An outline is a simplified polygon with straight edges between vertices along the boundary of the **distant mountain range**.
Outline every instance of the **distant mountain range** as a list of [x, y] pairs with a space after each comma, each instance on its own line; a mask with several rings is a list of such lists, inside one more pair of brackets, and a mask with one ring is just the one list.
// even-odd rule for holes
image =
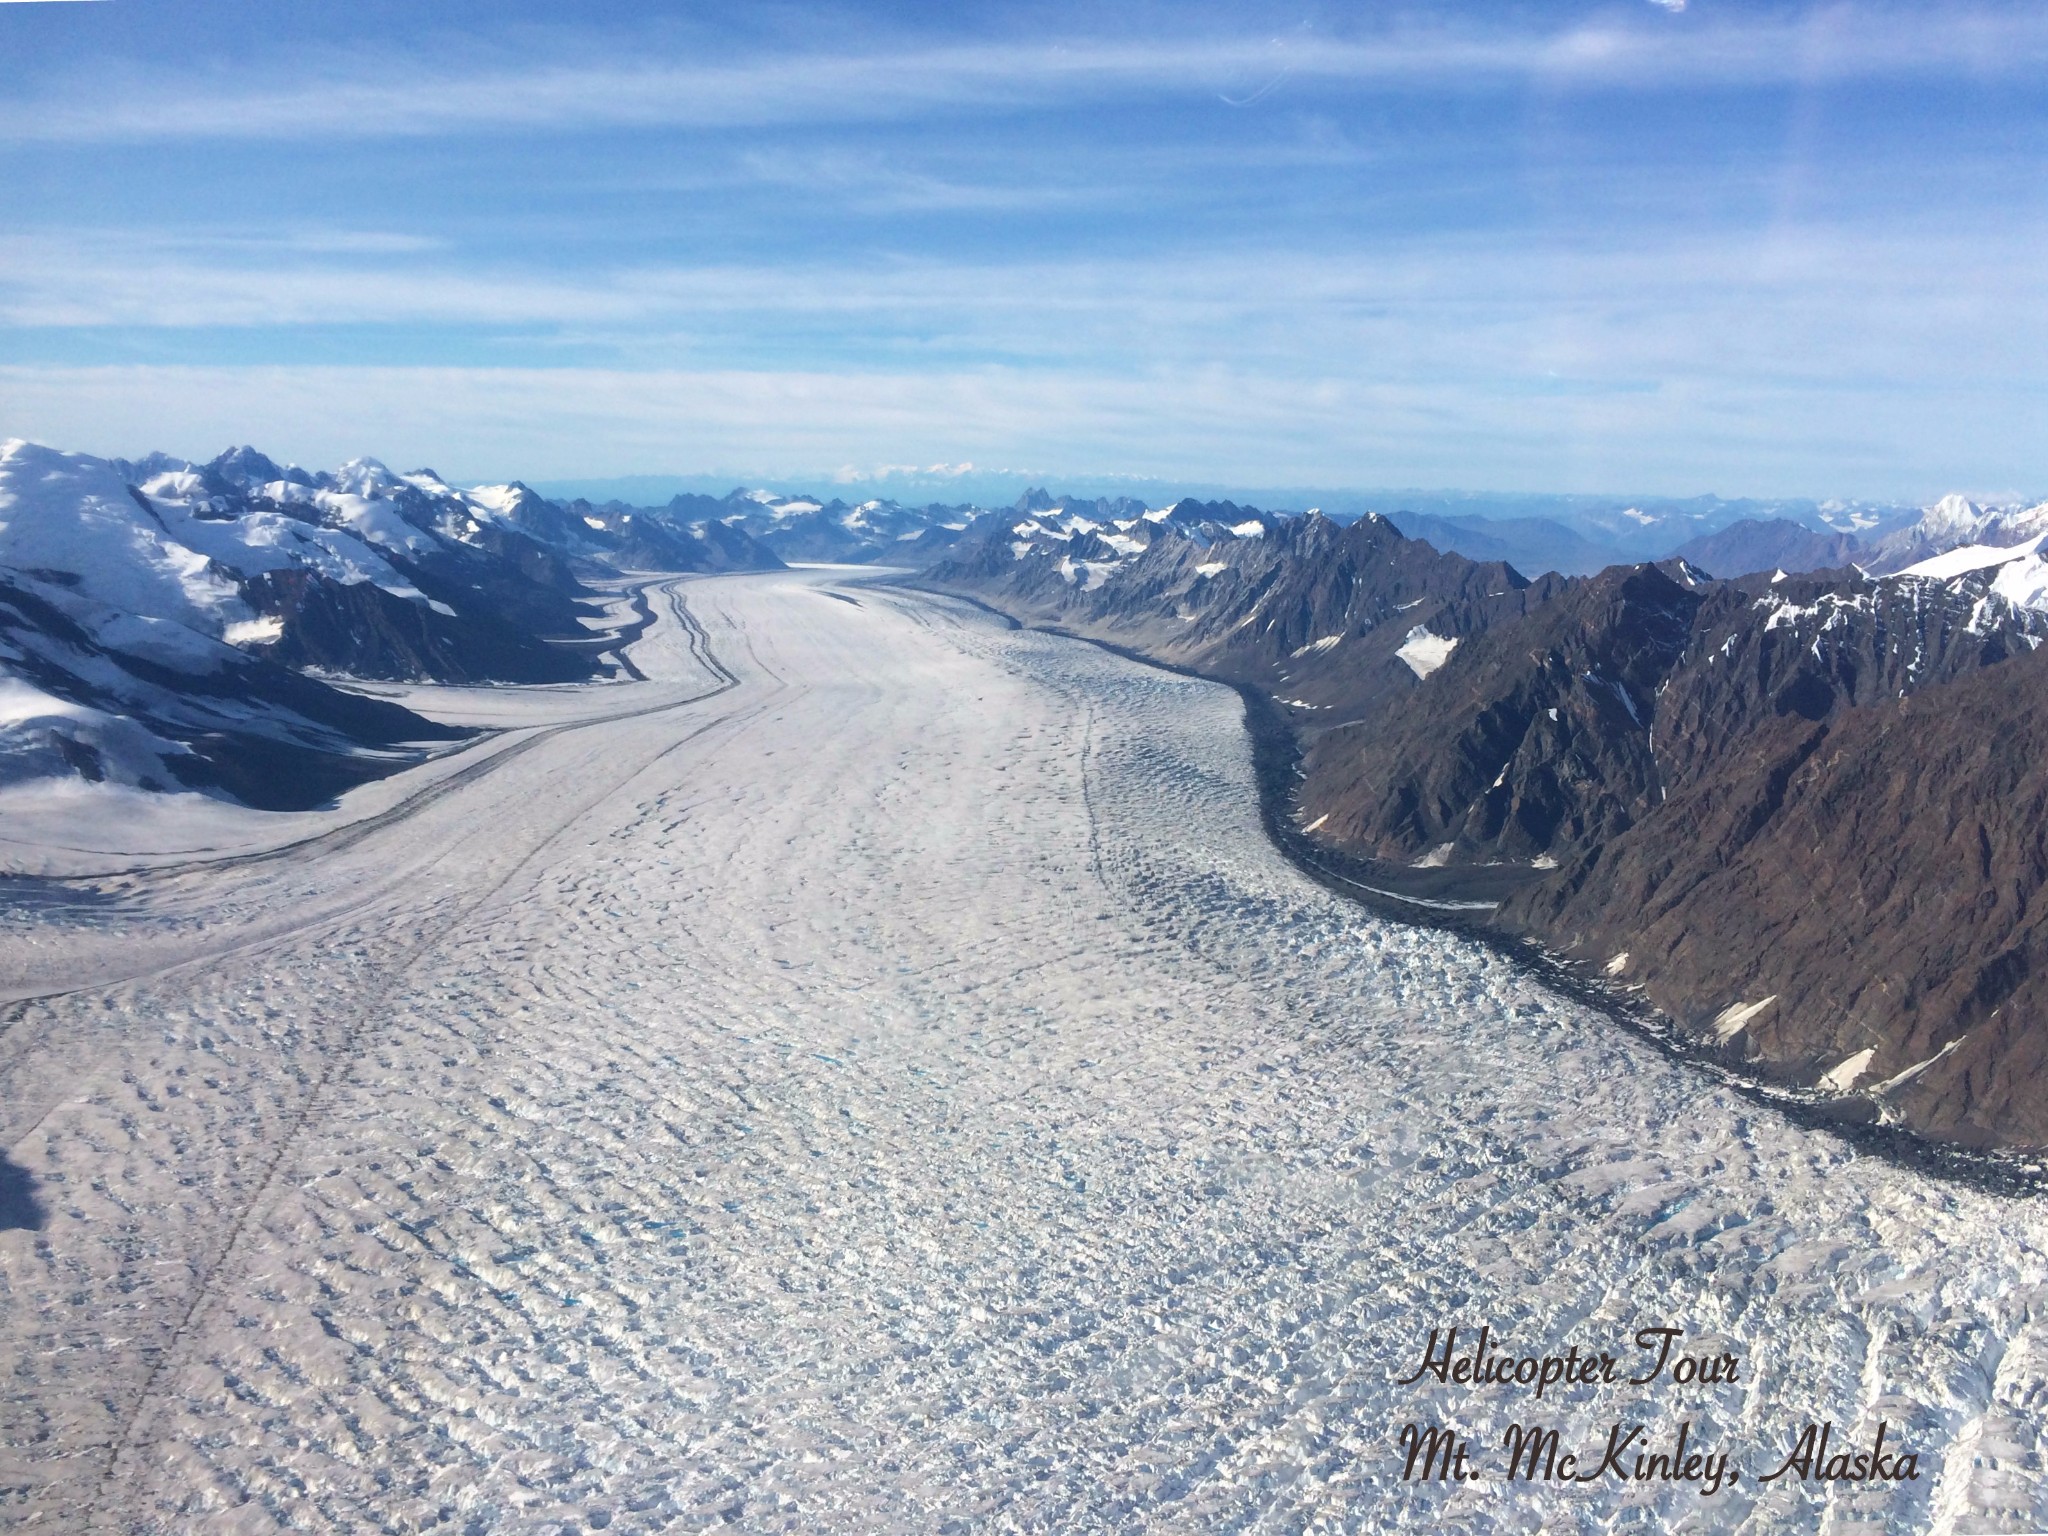
[[[1008, 508], [843, 499], [745, 489], [676, 495], [661, 506], [548, 498], [517, 482], [457, 489], [429, 470], [397, 473], [369, 458], [316, 474], [238, 446], [201, 465], [157, 454], [138, 460], [101, 459], [16, 441], [0, 444], [0, 662], [0, 785], [73, 776], [147, 788], [197, 788], [259, 805], [302, 806], [413, 760], [451, 733], [393, 705], [348, 691], [348, 679], [489, 683], [573, 682], [613, 673], [593, 588], [635, 573], [756, 571], [795, 561], [925, 568], [958, 547], [1014, 543], [1027, 522], [1045, 535], [1078, 519], [1097, 530], [1074, 548], [1089, 590], [1134, 549], [1135, 529], [1166, 529], [1203, 546], [1209, 528], [1227, 542], [1300, 520], [1223, 501], [1183, 500], [1159, 509], [1127, 496], [1078, 498], [1030, 488]], [[1585, 574], [1624, 559], [1675, 556], [1717, 576], [1851, 566], [1890, 571], [1939, 556], [1976, 563], [1999, 592], [2020, 592], [2037, 569], [2008, 548], [2048, 530], [2042, 509], [1985, 508], [1952, 498], [1920, 514], [1884, 507], [1697, 500], [1630, 503], [1591, 497], [1403, 497], [1391, 517], [1364, 523], [1424, 541], [1424, 548], [1519, 572]]]
[[1926, 509], [1912, 521], [1862, 533], [1823, 532], [1787, 519], [1744, 520], [1680, 544], [1673, 553], [1721, 576], [1732, 577], [1763, 572], [1796, 572], [1853, 567], [1892, 574], [1966, 544], [1993, 547], [2011, 547], [2048, 531], [2048, 506], [1983, 506], [1953, 495]]
[[[1527, 574], [1587, 575], [1611, 565], [1684, 558], [1720, 578], [1780, 570], [1792, 573], [1857, 565], [1880, 571], [1897, 570], [1946, 543], [1913, 552], [1922, 525], [1942, 523], [1945, 509], [1961, 508], [1987, 525], [2026, 514], [2023, 508], [1981, 506], [1952, 497], [1930, 509], [1867, 503], [1701, 498], [1628, 500], [1587, 496], [1462, 495], [1406, 492], [1369, 496], [1339, 492], [1320, 510], [1340, 524], [1378, 513], [1408, 536], [1479, 561], [1506, 561]], [[1102, 520], [1127, 518], [1159, 506], [1233, 504], [1198, 496], [1153, 503], [1127, 496], [1082, 497], [1029, 488], [1003, 508], [964, 503], [909, 504], [880, 498], [851, 502], [835, 497], [740, 488], [718, 496], [686, 491], [656, 509], [580, 500], [556, 503], [586, 516], [634, 512], [740, 526], [788, 562], [923, 564], [981, 517], [1068, 510]]]
[[[1969, 1144], [2048, 1143], [2048, 1101], [2038, 1093], [2048, 999], [2048, 779], [2038, 741], [2048, 715], [2048, 507], [1986, 509], [1951, 499], [1855, 548], [1896, 570], [1765, 571], [1723, 581], [1684, 556], [1530, 580], [1510, 562], [1442, 551], [1377, 515], [1351, 523], [1183, 505], [1133, 516], [1021, 514], [962, 541], [920, 579], [1011, 613], [1258, 690], [1299, 743], [1301, 773], [1290, 810], [1302, 836], [1400, 898], [1490, 909], [1489, 920], [1641, 992], [1703, 1049], [1817, 1102]], [[1727, 565], [1746, 539], [1779, 556], [1845, 567], [1837, 533], [1798, 543], [1763, 519], [1721, 543]]]
[[837, 498], [823, 500], [803, 495], [783, 496], [740, 488], [719, 499], [703, 495], [678, 495], [667, 505], [676, 515], [723, 520], [744, 530], [787, 563], [922, 563], [964, 531], [977, 512], [976, 508], [935, 504], [908, 508], [892, 501], [870, 500], [851, 505]]
[[[1084, 495], [1070, 492], [1059, 500], [1161, 508], [1183, 500], [1239, 502], [1269, 508], [1317, 509], [1343, 523], [1377, 511], [1410, 535], [1476, 559], [1507, 559], [1532, 576], [1547, 570], [1586, 575], [1607, 565], [1666, 558], [1688, 541], [1744, 521], [1789, 522], [1816, 533], [1876, 536], [1919, 519], [1920, 507], [1898, 504], [1775, 498], [1674, 497], [1313, 488], [1269, 489], [1180, 486], [1161, 480], [1121, 478]], [[567, 482], [549, 494], [600, 501], [614, 495], [636, 502], [668, 499], [668, 486], [700, 496], [697, 506], [732, 502], [738, 497], [848, 509], [854, 504], [940, 512], [945, 522], [986, 509], [1016, 507], [1047, 492], [1011, 475], [891, 477], [897, 500], [844, 502], [794, 486], [789, 492], [730, 491], [695, 478], [640, 476], [611, 481]], [[928, 510], [920, 497], [934, 491], [947, 498]]]

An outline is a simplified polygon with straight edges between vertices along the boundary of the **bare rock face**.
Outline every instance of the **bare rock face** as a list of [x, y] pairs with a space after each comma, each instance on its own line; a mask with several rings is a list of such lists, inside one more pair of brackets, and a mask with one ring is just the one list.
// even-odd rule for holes
[[1535, 862], [1596, 845], [1642, 820], [1660, 801], [1661, 777], [1649, 737], [1657, 695], [1686, 648], [1701, 598], [1654, 567], [1621, 567], [1567, 587], [1520, 620], [1496, 624], [1463, 640], [1400, 708], [1323, 734], [1308, 747], [1302, 809], [1330, 839], [1391, 859], [1430, 858], [1438, 863]]
[[400, 599], [369, 583], [342, 584], [317, 580], [304, 571], [290, 570], [260, 574], [245, 585], [245, 596], [258, 610], [281, 620], [279, 637], [261, 649], [267, 658], [285, 666], [376, 678], [428, 678], [455, 683], [491, 680], [530, 683], [579, 681], [593, 675], [593, 660], [586, 652], [559, 647], [480, 606], [459, 617]]
[[1558, 866], [1505, 898], [1495, 921], [1634, 985], [1690, 1033], [1763, 1075], [1841, 1095], [1885, 1085], [1874, 1109], [1941, 1137], [1974, 1142], [2048, 1140], [2048, 1127], [2017, 1064], [2042, 1047], [2026, 1034], [2027, 1003], [2016, 995], [2037, 968], [2031, 911], [2041, 876], [2040, 771], [2028, 754], [2048, 672], [2032, 650], [2048, 635], [2042, 616], [1990, 601], [1980, 584], [1836, 577], [1715, 584], [1695, 593], [1644, 568], [1610, 571], [1464, 646], [1401, 710], [1313, 743], [1302, 804], [1343, 842], [1383, 857]]
[[1429, 851], [1447, 864], [1574, 859], [1642, 821], [1676, 791], [1715, 777], [1724, 754], [1741, 751], [1748, 732], [1785, 717], [1821, 722], [1838, 711], [1940, 684], [2027, 650], [2044, 629], [2037, 615], [1986, 605], [1980, 589], [1840, 576], [1734, 583], [1680, 582], [1657, 567], [1620, 567], [1563, 587], [1520, 619], [1493, 623], [1457, 646], [1404, 706], [1320, 735], [1310, 743], [1303, 809], [1326, 820], [1326, 835], [1392, 860]]
[[2048, 860], [2048, 655], [2033, 654], [1981, 669], [1960, 680], [1813, 720], [1792, 712], [1764, 722], [1719, 754], [1716, 772], [1695, 774], [1650, 821], [1589, 852], [1547, 886], [1515, 896], [1501, 916], [1572, 954], [1608, 962], [1684, 1026], [1773, 1077], [1871, 1091], [1884, 1112], [1934, 1135], [1975, 1144], [2048, 1142], [2048, 1095], [2041, 1092], [2048, 1047], [2048, 908], [2040, 897]]
[[1345, 526], [1317, 515], [1281, 519], [1230, 504], [1180, 503], [1172, 509], [1103, 525], [1077, 518], [1049, 526], [1036, 518], [1005, 518], [992, 527], [978, 527], [923, 578], [934, 586], [971, 593], [1016, 614], [1131, 648], [1178, 665], [1267, 689], [1310, 731], [1411, 692], [1423, 674], [1400, 654], [1419, 630], [1451, 642], [1527, 611], [1561, 588], [1563, 577], [1532, 583], [1504, 563], [1473, 561], [1404, 537], [1387, 520], [1371, 516]]
[[580, 498], [562, 505], [567, 531], [555, 548], [573, 549], [618, 570], [704, 573], [780, 569], [784, 562], [735, 523], [687, 515], [689, 501], [709, 498], [677, 498], [685, 507], [634, 507], [615, 501], [596, 506]]
[[1043, 622], [1271, 693], [1303, 746], [1293, 821], [1329, 848], [1455, 884], [1461, 869], [1487, 900], [1507, 891], [1492, 920], [1642, 991], [1686, 1032], [1748, 1070], [1950, 1141], [2047, 1145], [2048, 979], [2041, 900], [2048, 776], [2048, 616], [2004, 602], [1979, 574], [1945, 582], [1839, 572], [1715, 582], [1684, 560], [1530, 583], [1509, 567], [1442, 554], [1375, 518], [1344, 528], [1319, 518], [1276, 520], [1231, 507], [1238, 524], [1181, 515], [1108, 527], [1023, 520], [964, 541], [926, 579]]
[[1947, 584], [1918, 580], [1872, 580], [1854, 574], [1726, 583], [1712, 589], [1699, 611], [1690, 648], [1657, 712], [1675, 784], [1713, 768], [1716, 752], [1753, 722], [1793, 716], [1817, 722], [1837, 711], [1937, 686], [2031, 650], [2048, 631], [2041, 615], [1988, 599], [1981, 579]]

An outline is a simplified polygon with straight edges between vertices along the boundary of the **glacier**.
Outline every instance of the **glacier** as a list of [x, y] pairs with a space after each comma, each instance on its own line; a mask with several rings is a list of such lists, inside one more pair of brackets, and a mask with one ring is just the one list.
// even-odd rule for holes
[[[31, 1187], [40, 1217], [0, 1232], [0, 1484], [9, 1520], [40, 1531], [611, 1530], [1991, 1531], [2047, 1526], [2048, 1268], [2040, 1203], [1883, 1161], [1669, 1058], [1477, 943], [1356, 908], [1295, 871], [1264, 838], [1235, 694], [836, 569], [663, 582], [632, 683], [525, 690], [386, 689], [431, 718], [492, 725], [488, 738], [318, 811], [271, 819], [214, 804], [202, 829], [94, 823], [0, 849], [15, 874], [0, 883], [0, 1151]], [[1745, 1362], [1738, 1381], [1692, 1388], [1569, 1387], [1543, 1411], [1578, 1446], [1622, 1419], [1733, 1451], [1741, 1479], [1708, 1500], [1682, 1484], [1403, 1483], [1397, 1436], [1407, 1422], [1453, 1423], [1491, 1449], [1527, 1402], [1452, 1384], [1400, 1387], [1431, 1327], [1482, 1327], [1525, 1355], [1665, 1324]], [[1866, 1445], [1878, 1421], [1922, 1458], [1916, 1484], [1757, 1484], [1809, 1419]]]

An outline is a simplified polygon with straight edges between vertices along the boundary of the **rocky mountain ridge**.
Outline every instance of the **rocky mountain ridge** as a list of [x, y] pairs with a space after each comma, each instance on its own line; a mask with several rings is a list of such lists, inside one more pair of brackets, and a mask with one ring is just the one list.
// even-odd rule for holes
[[[1732, 1066], [1923, 1132], [1976, 1145], [2048, 1143], [2029, 1065], [2048, 1043], [2035, 1024], [2048, 993], [2035, 894], [2046, 875], [2028, 744], [2048, 696], [2048, 612], [1998, 587], [2027, 551], [1987, 566], [1952, 550], [1955, 568], [1879, 577], [1857, 570], [1719, 581], [1682, 559], [1531, 582], [1510, 566], [1441, 553], [1382, 519], [1219, 519], [1179, 512], [1118, 520], [1022, 518], [958, 547], [921, 579], [1011, 613], [1265, 692], [1302, 746], [1294, 819], [1309, 838], [1368, 863], [1391, 892], [1427, 874], [1433, 890], [1484, 896], [1493, 923], [1632, 988]], [[2028, 528], [2005, 519], [1948, 518], [1952, 538]], [[1812, 893], [1824, 885], [1839, 901], [1816, 914]], [[1941, 535], [1921, 526], [1900, 548]]]

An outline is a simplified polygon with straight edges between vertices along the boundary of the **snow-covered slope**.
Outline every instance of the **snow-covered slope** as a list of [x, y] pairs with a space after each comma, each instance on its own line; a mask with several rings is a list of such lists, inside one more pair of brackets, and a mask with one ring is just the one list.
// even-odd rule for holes
[[2041, 552], [2048, 543], [2048, 531], [2015, 545], [1968, 544], [1916, 563], [1899, 574], [1904, 577], [1928, 579], [1953, 584], [1988, 573], [1988, 592], [2016, 607], [2048, 610], [2048, 560]]
[[116, 569], [101, 573], [100, 590], [188, 603], [194, 623], [115, 607], [60, 579], [64, 571], [0, 572], [0, 792], [59, 786], [222, 795], [259, 808], [298, 808], [322, 802], [344, 789], [419, 759], [428, 742], [460, 739], [468, 732], [436, 725], [394, 704], [365, 698], [291, 671], [206, 632], [233, 603], [198, 580], [180, 590], [176, 562], [166, 571]]
[[259, 805], [305, 805], [419, 755], [400, 745], [453, 736], [405, 710], [334, 689], [308, 672], [394, 680], [567, 682], [608, 671], [587, 621], [599, 615], [575, 572], [604, 546], [593, 531], [580, 538], [562, 511], [518, 484], [457, 491], [428, 470], [401, 475], [368, 458], [316, 477], [243, 446], [200, 466], [159, 454], [129, 463], [12, 440], [0, 444], [0, 784], [77, 780], [149, 791], [205, 790]]
[[0, 566], [48, 581], [117, 610], [171, 621], [219, 639], [262, 634], [250, 627], [261, 615], [244, 594], [245, 583], [260, 575], [293, 568], [343, 585], [367, 582], [409, 602], [430, 602], [376, 546], [422, 554], [433, 541], [398, 518], [389, 503], [278, 482], [275, 503], [222, 497], [192, 468], [163, 471], [132, 487], [109, 461], [14, 440], [0, 445]]
[[282, 469], [254, 450], [235, 449], [203, 467], [155, 458], [134, 466], [14, 440], [0, 445], [0, 567], [49, 592], [83, 599], [120, 613], [156, 619], [294, 665], [388, 679], [566, 681], [594, 675], [596, 658], [557, 641], [585, 639], [582, 620], [592, 612], [563, 552], [519, 527], [511, 497], [457, 492], [426, 471], [403, 477], [366, 458], [320, 478]]
[[1954, 545], [1966, 542], [2005, 544], [2048, 530], [2048, 501], [2030, 506], [1977, 504], [1953, 493], [1926, 510], [1916, 528], [1925, 537]]
[[199, 465], [156, 452], [140, 460], [104, 459], [13, 439], [0, 443], [0, 783], [76, 778], [148, 790], [206, 787], [257, 804], [300, 804], [411, 756], [388, 748], [438, 734], [420, 718], [331, 689], [305, 675], [430, 682], [577, 682], [612, 672], [600, 608], [585, 581], [630, 572], [772, 569], [781, 563], [737, 525], [550, 502], [519, 482], [456, 488], [429, 469], [399, 474], [374, 458], [358, 458], [329, 473], [309, 473], [242, 445]]

